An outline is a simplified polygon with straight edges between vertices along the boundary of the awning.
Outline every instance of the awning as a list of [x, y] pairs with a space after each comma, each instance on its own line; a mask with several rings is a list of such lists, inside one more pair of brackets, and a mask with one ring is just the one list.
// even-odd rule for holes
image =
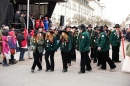
[[[47, 2], [64, 2], [68, 0], [30, 0], [30, 3], [34, 3]], [[15, 0], [17, 4], [18, 3], [27, 3], [27, 0]]]

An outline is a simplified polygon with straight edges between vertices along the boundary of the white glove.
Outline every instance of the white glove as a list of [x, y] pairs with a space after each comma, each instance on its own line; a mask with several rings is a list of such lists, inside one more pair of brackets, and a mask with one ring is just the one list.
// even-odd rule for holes
[[101, 47], [98, 47], [99, 52], [101, 49]]

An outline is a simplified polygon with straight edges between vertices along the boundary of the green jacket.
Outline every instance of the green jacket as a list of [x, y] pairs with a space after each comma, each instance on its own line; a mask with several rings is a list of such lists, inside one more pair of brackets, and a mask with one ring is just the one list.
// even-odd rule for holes
[[76, 46], [77, 39], [78, 35], [78, 32], [75, 32], [73, 36], [72, 34], [73, 40], [72, 46]]
[[57, 50], [60, 46], [61, 51], [66, 52], [70, 52], [72, 47], [71, 41], [70, 37], [68, 37], [68, 41], [66, 41], [63, 37], [59, 42], [59, 43], [57, 47]]
[[130, 57], [130, 43], [129, 43], [126, 48], [126, 55]]
[[79, 51], [82, 52], [89, 51], [90, 44], [90, 40], [89, 33], [87, 31], [83, 31], [80, 36], [79, 41]]
[[108, 43], [106, 34], [103, 32], [102, 32], [99, 34], [97, 46], [101, 48], [100, 52], [109, 50], [110, 48], [109, 43]]
[[56, 51], [57, 49], [57, 39], [54, 35], [53, 41], [52, 42], [48, 40], [45, 40], [45, 50], [48, 51]]
[[79, 50], [79, 42], [81, 33], [78, 33], [76, 40], [76, 48], [78, 52]]
[[98, 35], [99, 35], [96, 31], [95, 33], [93, 45], [93, 47], [97, 47], [98, 41]]
[[34, 38], [32, 37], [30, 40], [30, 45], [33, 50], [33, 53], [36, 53], [36, 47], [38, 49], [39, 53], [42, 53], [44, 49], [43, 44], [44, 46], [44, 39], [42, 37], [42, 40], [39, 40], [38, 43], [36, 43]]
[[[115, 30], [111, 32], [110, 37], [110, 44], [113, 46], [120, 46], [121, 40], [121, 36], [117, 36], [116, 31], [117, 30]], [[121, 35], [121, 34], [120, 33], [120, 35]]]
[[94, 42], [95, 31], [93, 30], [89, 31], [88, 31], [90, 39], [90, 46], [93, 46]]

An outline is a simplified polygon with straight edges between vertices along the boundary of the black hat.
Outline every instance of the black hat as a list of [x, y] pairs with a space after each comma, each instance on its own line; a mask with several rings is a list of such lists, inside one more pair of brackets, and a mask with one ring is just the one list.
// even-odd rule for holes
[[59, 33], [61, 34], [63, 32], [67, 34], [68, 35], [70, 34], [65, 30], [60, 30]]
[[103, 32], [103, 26], [101, 26], [96, 29], [99, 30], [101, 32]]
[[40, 33], [38, 30], [35, 30], [34, 32], [34, 36], [35, 36]]
[[87, 28], [93, 28], [91, 24], [89, 24]]
[[73, 26], [72, 29], [75, 28], [77, 31], [78, 27], [74, 26]]
[[80, 30], [85, 30], [86, 28], [87, 27], [83, 24], [82, 23], [79, 27]]
[[24, 30], [24, 28], [21, 28], [20, 31], [23, 32]]
[[112, 28], [120, 28], [120, 25], [118, 24], [114, 24], [116, 25]]
[[67, 26], [66, 25], [65, 30], [68, 28], [73, 28], [71, 26]]
[[108, 28], [108, 27], [105, 23], [104, 27]]
[[53, 33], [55, 32], [51, 29], [48, 29], [47, 32]]
[[94, 26], [94, 30], [97, 30], [99, 27], [97, 24], [95, 28]]

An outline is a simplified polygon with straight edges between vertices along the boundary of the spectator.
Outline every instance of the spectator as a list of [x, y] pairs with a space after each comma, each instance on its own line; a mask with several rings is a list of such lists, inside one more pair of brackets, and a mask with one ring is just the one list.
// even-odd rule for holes
[[21, 13], [20, 18], [21, 27], [24, 28], [25, 28], [26, 24], [25, 19], [24, 20], [25, 14], [23, 13]]
[[48, 17], [45, 17], [45, 20], [43, 21], [45, 30], [47, 31], [49, 27], [49, 24]]
[[17, 38], [18, 41], [20, 54], [19, 61], [24, 61], [24, 58], [25, 48], [27, 45], [26, 38], [25, 40], [24, 34], [25, 32], [23, 28], [21, 28], [21, 33], [18, 33]]
[[15, 23], [19, 23], [20, 21], [20, 11], [18, 11], [20, 10], [16, 11], [15, 16]]
[[14, 31], [10, 31], [9, 34], [10, 35], [8, 39], [8, 43], [10, 48], [11, 56], [11, 61], [10, 59], [9, 64], [15, 64], [17, 62], [14, 62], [14, 56], [16, 49], [16, 39], [15, 32]]

